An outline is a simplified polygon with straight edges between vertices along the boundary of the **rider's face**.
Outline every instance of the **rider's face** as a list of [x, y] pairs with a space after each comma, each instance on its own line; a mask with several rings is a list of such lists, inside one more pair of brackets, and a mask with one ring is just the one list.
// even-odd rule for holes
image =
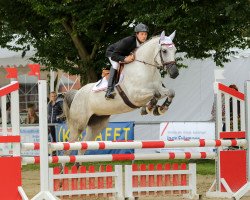
[[148, 33], [146, 32], [139, 32], [135, 34], [137, 35], [136, 36], [138, 40], [140, 43], [144, 43], [147, 39]]

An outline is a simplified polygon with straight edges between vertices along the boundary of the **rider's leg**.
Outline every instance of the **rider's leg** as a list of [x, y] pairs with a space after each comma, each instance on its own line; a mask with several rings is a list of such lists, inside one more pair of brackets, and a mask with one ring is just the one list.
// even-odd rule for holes
[[115, 82], [115, 78], [117, 71], [117, 70], [112, 67], [111, 66], [110, 71], [108, 83], [108, 87], [107, 89], [106, 96], [105, 94], [106, 99], [114, 99], [115, 94], [114, 90]]
[[120, 64], [114, 61], [112, 61], [109, 57], [110, 63], [111, 61], [112, 67], [110, 69], [109, 79], [108, 82], [108, 86], [107, 90], [106, 95], [105, 94], [106, 99], [114, 99], [115, 94], [114, 90], [115, 84], [115, 77], [117, 73], [117, 69], [119, 65]]

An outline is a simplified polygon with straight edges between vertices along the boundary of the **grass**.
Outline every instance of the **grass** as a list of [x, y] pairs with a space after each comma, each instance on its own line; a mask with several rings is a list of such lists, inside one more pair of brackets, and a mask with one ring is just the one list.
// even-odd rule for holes
[[[146, 161], [133, 161], [111, 162], [103, 162], [97, 163], [99, 162], [87, 163], [82, 164], [86, 166], [94, 165], [96, 169], [101, 165], [129, 165], [134, 163], [135, 164], [147, 164], [151, 163], [156, 165], [156, 164], [160, 163], [162, 164], [169, 163], [171, 164], [176, 163], [180, 164], [181, 163], [196, 163], [197, 170], [197, 174], [204, 175], [214, 175], [215, 173], [215, 161], [213, 160], [166, 160], [150, 160]], [[22, 167], [22, 171], [29, 171], [37, 170], [41, 169], [39, 165], [36, 165], [32, 164], [34, 165], [26, 165]], [[50, 164], [50, 168], [51, 167], [59, 166], [59, 164]], [[71, 166], [74, 164], [67, 164], [67, 166]]]

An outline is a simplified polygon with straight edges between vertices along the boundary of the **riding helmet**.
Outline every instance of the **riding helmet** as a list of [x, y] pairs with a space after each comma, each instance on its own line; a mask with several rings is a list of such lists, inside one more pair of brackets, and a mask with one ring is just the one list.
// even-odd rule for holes
[[144, 25], [146, 24], [140, 23], [139, 24], [135, 26], [134, 31], [135, 33], [140, 32], [149, 32], [149, 30], [148, 26]]

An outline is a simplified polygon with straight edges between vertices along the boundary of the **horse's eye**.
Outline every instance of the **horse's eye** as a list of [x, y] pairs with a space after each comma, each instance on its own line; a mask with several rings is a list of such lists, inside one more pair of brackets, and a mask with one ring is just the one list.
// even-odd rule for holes
[[167, 53], [167, 50], [165, 49], [162, 50], [163, 53]]

